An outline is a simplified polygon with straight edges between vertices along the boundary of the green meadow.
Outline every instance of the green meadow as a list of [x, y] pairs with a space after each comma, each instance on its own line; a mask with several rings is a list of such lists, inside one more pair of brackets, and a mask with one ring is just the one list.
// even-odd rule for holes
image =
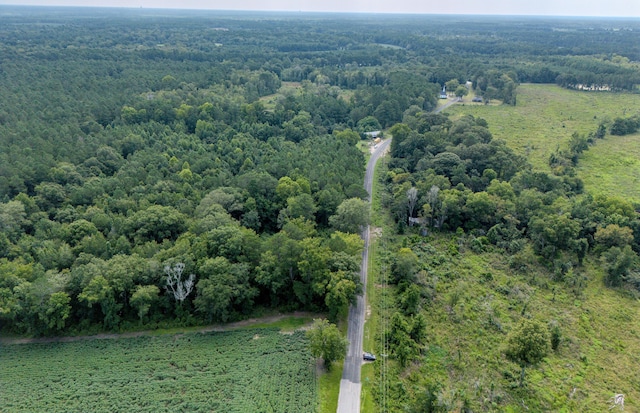
[[[594, 131], [602, 121], [609, 122], [618, 117], [627, 117], [640, 112], [640, 94], [572, 91], [554, 85], [524, 84], [518, 87], [517, 106], [472, 104], [467, 96], [467, 102], [450, 107], [446, 110], [454, 116], [469, 114], [486, 119], [494, 138], [505, 140], [509, 146], [519, 153], [527, 156], [528, 160], [536, 169], [549, 170], [548, 163], [549, 157], [558, 147], [562, 148], [574, 132], [585, 134]], [[583, 181], [588, 192], [623, 196], [640, 203], [640, 172], [638, 167], [640, 160], [640, 134], [622, 137], [607, 135], [604, 140], [598, 142], [587, 151], [579, 161], [578, 172]]]

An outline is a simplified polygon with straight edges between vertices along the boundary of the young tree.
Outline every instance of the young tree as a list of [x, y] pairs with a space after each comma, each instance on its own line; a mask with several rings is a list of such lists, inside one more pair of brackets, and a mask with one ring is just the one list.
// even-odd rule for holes
[[102, 275], [98, 275], [94, 277], [78, 296], [79, 301], [84, 301], [90, 309], [95, 304], [99, 304], [103, 314], [104, 320], [104, 325], [106, 329], [111, 329], [116, 327], [121, 319], [118, 313], [122, 306], [122, 305], [116, 302], [113, 289]]
[[538, 363], [548, 354], [550, 347], [550, 338], [548, 329], [544, 324], [536, 320], [522, 319], [518, 325], [511, 332], [508, 336], [505, 352], [507, 358], [521, 366], [520, 386], [524, 385], [525, 371], [526, 367], [534, 365]]
[[403, 282], [411, 282], [414, 278], [419, 268], [419, 260], [416, 254], [411, 249], [404, 247], [399, 250], [395, 257], [395, 260], [392, 265], [392, 274], [395, 281], [399, 284]]
[[327, 292], [325, 298], [325, 304], [329, 311], [331, 320], [335, 320], [340, 314], [344, 314], [347, 312], [349, 305], [355, 301], [356, 294], [358, 291], [358, 286], [354, 280], [348, 276], [350, 275], [343, 271], [338, 271], [331, 274], [331, 278], [327, 287]]
[[71, 309], [70, 303], [71, 299], [67, 293], [62, 291], [51, 294], [46, 304], [41, 309], [41, 316], [46, 323], [47, 327], [50, 331], [61, 331], [65, 326], [66, 321], [70, 315]]
[[330, 324], [328, 320], [324, 319], [314, 319], [312, 327], [306, 334], [309, 341], [309, 349], [312, 355], [317, 358], [320, 357], [324, 360], [325, 365], [329, 370], [333, 362], [345, 358], [348, 341], [343, 337], [335, 324]]
[[630, 246], [626, 245], [623, 249], [615, 246], [604, 252], [602, 259], [606, 271], [605, 284], [612, 287], [620, 286], [626, 278], [630, 271], [634, 266], [637, 260], [637, 256]]
[[457, 90], [457, 89], [460, 85], [458, 79], [451, 79], [445, 83], [446, 89], [449, 92]]
[[136, 309], [141, 323], [144, 317], [146, 316], [150, 309], [152, 304], [157, 300], [159, 294], [159, 290], [157, 286], [153, 285], [138, 285], [135, 290], [131, 297], [130, 302], [131, 306]]
[[461, 100], [463, 96], [466, 96], [469, 92], [467, 88], [465, 86], [461, 85], [455, 89], [455, 95]]
[[248, 313], [253, 306], [253, 299], [258, 293], [257, 289], [251, 286], [249, 280], [249, 266], [244, 263], [233, 263], [222, 256], [205, 260], [199, 270], [201, 278], [197, 285], [197, 296], [194, 301], [196, 309], [205, 316], [208, 322], [217, 321], [227, 322], [236, 312]]
[[625, 226], [621, 227], [616, 224], [610, 224], [605, 227], [598, 227], [594, 236], [596, 242], [606, 248], [615, 247], [623, 248], [624, 247], [631, 244], [633, 240], [633, 230], [630, 228]]

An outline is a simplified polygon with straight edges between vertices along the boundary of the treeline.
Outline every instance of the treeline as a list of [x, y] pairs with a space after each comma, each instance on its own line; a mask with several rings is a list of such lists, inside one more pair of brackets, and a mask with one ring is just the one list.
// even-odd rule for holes
[[618, 91], [622, 90], [633, 91], [640, 82], [640, 67], [637, 62], [631, 61], [627, 58], [614, 53], [608, 56], [595, 55], [591, 56], [569, 56], [545, 58], [538, 62], [517, 67], [516, 71], [518, 78], [521, 82], [538, 83], [555, 83], [565, 88], [581, 90], [606, 91]]
[[[580, 267], [588, 254], [600, 256], [607, 274], [605, 282], [611, 286], [629, 285], [634, 288], [640, 288], [637, 255], [640, 250], [640, 221], [634, 205], [622, 198], [583, 194], [583, 184], [576, 176], [574, 167], [580, 154], [596, 139], [604, 138], [606, 128], [603, 124], [593, 133], [586, 136], [574, 134], [567, 149], [558, 151], [549, 158], [554, 174], [533, 171], [525, 160], [515, 155], [501, 142], [494, 141], [483, 120], [469, 116], [453, 121], [442, 115], [417, 113], [406, 117], [406, 123], [393, 126], [394, 138], [388, 172], [385, 181], [389, 192], [383, 203], [394, 213], [399, 231], [404, 232], [408, 226], [416, 226], [428, 232], [437, 230], [458, 231], [468, 234], [470, 246], [479, 252], [492, 244], [519, 258], [526, 245], [531, 245], [536, 255], [561, 280], [571, 271]], [[525, 264], [515, 257], [511, 264], [516, 269]]]

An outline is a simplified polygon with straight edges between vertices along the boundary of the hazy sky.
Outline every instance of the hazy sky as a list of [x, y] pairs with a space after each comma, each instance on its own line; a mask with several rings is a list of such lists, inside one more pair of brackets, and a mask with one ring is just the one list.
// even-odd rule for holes
[[40, 0], [0, 0], [0, 4], [41, 5], [87, 6], [131, 7], [189, 9], [254, 10], [359, 12], [451, 14], [495, 14], [520, 15], [603, 16], [640, 17], [640, 0], [208, 0]]

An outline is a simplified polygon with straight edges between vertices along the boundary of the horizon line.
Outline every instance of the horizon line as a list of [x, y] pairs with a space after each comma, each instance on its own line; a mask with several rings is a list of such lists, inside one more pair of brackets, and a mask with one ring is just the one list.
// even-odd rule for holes
[[159, 6], [155, 7], [139, 6], [105, 5], [64, 5], [30, 4], [26, 5], [22, 4], [11, 4], [0, 3], [0, 7], [33, 8], [87, 9], [128, 10], [126, 11], [145, 10], [150, 11], [219, 12], [260, 13], [308, 14], [378, 15], [417, 16], [456, 16], [479, 17], [520, 17], [543, 18], [559, 18], [618, 19], [640, 20], [640, 16], [600, 15], [538, 14], [477, 13], [449, 12], [420, 12], [400, 11], [396, 12], [386, 11], [380, 11], [310, 10], [263, 9], [227, 9], [211, 8], [189, 7], [165, 7]]

